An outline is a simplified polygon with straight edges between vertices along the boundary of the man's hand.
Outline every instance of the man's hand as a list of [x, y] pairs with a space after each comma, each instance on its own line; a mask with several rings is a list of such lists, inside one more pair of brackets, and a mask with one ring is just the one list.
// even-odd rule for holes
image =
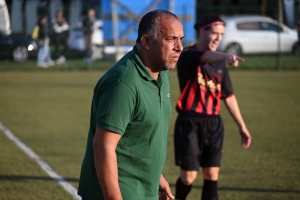
[[252, 138], [247, 128], [245, 127], [241, 127], [240, 129], [239, 127], [239, 132], [241, 136], [241, 144], [245, 149], [249, 147], [251, 143]]
[[172, 193], [170, 188], [169, 184], [161, 174], [161, 176], [159, 186], [159, 200], [164, 200], [173, 199], [175, 198]]
[[227, 54], [226, 56], [226, 60], [228, 64], [234, 67], [238, 67], [239, 63], [239, 61], [244, 61], [244, 59], [238, 56], [231, 54]]

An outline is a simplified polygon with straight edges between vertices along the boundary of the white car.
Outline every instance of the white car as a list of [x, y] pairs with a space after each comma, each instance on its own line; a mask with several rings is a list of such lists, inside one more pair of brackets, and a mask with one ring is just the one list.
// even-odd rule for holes
[[225, 33], [221, 42], [218, 48], [219, 51], [240, 55], [241, 54], [273, 53], [281, 52], [284, 53], [294, 53], [299, 55], [299, 51], [298, 34], [296, 30], [291, 29], [283, 24], [271, 18], [264, 16], [248, 16], [238, 15], [240, 16], [221, 17], [225, 24]]

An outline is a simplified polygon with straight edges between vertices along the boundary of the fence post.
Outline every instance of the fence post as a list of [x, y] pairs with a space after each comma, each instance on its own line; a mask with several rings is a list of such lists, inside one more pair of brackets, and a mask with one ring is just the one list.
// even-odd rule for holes
[[281, 33], [280, 26], [280, 22], [282, 19], [282, 1], [280, 0], [278, 0], [278, 11], [277, 13], [278, 17], [277, 30], [278, 28], [277, 33], [278, 37], [277, 38], [277, 45], [278, 49], [277, 56], [277, 63], [276, 68], [277, 70], [281, 70], [281, 44], [280, 31]]

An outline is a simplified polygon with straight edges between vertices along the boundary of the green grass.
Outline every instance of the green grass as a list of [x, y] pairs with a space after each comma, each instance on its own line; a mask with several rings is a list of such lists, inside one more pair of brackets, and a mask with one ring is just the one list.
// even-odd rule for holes
[[[245, 120], [253, 138], [252, 146], [247, 150], [243, 150], [240, 144], [240, 140], [236, 126], [223, 105], [222, 114], [225, 125], [225, 134], [224, 153], [220, 175], [219, 186], [220, 200], [285, 200], [300, 200], [300, 158], [298, 154], [300, 141], [299, 121], [300, 117], [300, 95], [299, 91], [300, 77], [300, 71], [240, 70], [231, 70], [231, 75], [236, 94]], [[90, 109], [93, 87], [98, 79], [106, 70], [86, 70], [77, 66], [82, 65], [81, 60], [72, 60], [65, 69], [36, 69], [33, 61], [27, 65], [23, 71], [19, 68], [2, 70], [4, 61], [0, 62], [0, 114], [0, 121], [10, 129], [18, 137], [54, 168], [58, 173], [64, 177], [77, 188], [81, 164], [84, 152], [89, 122]], [[0, 134], [0, 200], [35, 199], [71, 199], [70, 195], [66, 192], [44, 172], [40, 168], [37, 164], [10, 141], [1, 131]], [[178, 176], [179, 170], [174, 164], [173, 143], [173, 128], [176, 114], [174, 110], [171, 122], [168, 141], [168, 154], [164, 174], [174, 190], [174, 185]], [[175, 70], [171, 72], [172, 79], [171, 98], [174, 108], [179, 93]], [[202, 180], [200, 175], [196, 181], [193, 189], [188, 198], [190, 200], [200, 199]], [[94, 62], [92, 69], [107, 68], [112, 62], [107, 61], [107, 66], [102, 62]]]
[[283, 54], [281, 55], [254, 55], [242, 56], [245, 60], [246, 61], [240, 63], [239, 69], [251, 69], [260, 70], [264, 69], [271, 70], [299, 70], [300, 68], [300, 56], [289, 54]]
[[59, 65], [52, 66], [48, 68], [41, 68], [37, 67], [37, 64], [35, 60], [31, 59], [28, 60], [24, 62], [19, 63], [9, 59], [0, 60], [0, 72], [15, 71], [77, 71], [98, 70], [105, 70], [112, 66], [114, 62], [110, 60], [97, 60], [92, 63], [89, 64], [85, 63], [81, 57], [78, 58], [80, 59], [68, 59], [66, 63]]
[[[53, 67], [46, 69], [38, 68], [36, 65], [36, 61], [32, 59], [21, 63], [18, 63], [12, 60], [4, 59], [0, 60], [0, 72], [3, 71], [73, 71], [96, 70], [105, 70], [112, 66], [114, 62], [110, 60], [113, 57], [111, 56], [104, 60], [98, 60], [88, 65], [83, 61], [81, 54], [69, 52], [72, 56], [67, 57], [67, 62], [61, 65], [57, 65]], [[245, 60], [244, 62], [240, 62], [239, 70], [247, 69], [248, 70], [252, 69], [257, 70], [278, 70], [276, 69], [285, 70], [300, 70], [300, 56], [297, 56], [289, 54], [283, 54], [279, 56], [277, 55], [252, 55], [242, 56]]]

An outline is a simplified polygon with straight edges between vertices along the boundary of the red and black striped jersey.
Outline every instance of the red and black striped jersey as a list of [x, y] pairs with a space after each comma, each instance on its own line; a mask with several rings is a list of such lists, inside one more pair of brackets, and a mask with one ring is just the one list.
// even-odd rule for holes
[[221, 100], [233, 95], [233, 90], [229, 74], [225, 62], [213, 63], [201, 63], [200, 59], [204, 52], [198, 51], [195, 46], [186, 47], [181, 54], [177, 64], [177, 69], [179, 82], [180, 86], [181, 94], [177, 102], [176, 108], [178, 112], [187, 112], [210, 115], [220, 115], [220, 106]]

